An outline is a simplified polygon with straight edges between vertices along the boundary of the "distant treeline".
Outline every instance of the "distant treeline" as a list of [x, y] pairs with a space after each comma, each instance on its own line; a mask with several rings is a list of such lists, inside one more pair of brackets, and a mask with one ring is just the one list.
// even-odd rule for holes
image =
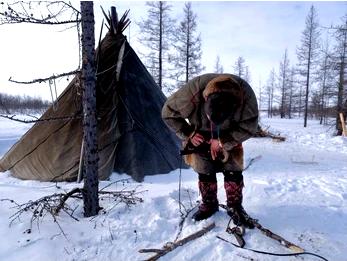
[[20, 114], [35, 113], [42, 113], [49, 107], [50, 103], [50, 102], [42, 100], [41, 98], [37, 98], [26, 96], [22, 96], [16, 95], [16, 96], [0, 93], [0, 113], [5, 114], [22, 113]]

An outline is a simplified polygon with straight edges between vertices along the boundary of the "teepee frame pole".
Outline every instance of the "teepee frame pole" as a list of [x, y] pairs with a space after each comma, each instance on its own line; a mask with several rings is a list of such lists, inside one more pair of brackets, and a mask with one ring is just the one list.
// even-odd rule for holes
[[81, 150], [80, 155], [79, 166], [77, 179], [77, 183], [80, 183], [82, 181], [82, 177], [83, 163], [84, 146], [84, 139], [82, 139]]

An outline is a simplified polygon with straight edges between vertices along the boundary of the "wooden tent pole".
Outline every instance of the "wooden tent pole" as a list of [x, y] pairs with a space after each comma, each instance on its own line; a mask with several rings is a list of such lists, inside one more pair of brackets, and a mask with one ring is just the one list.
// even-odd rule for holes
[[82, 175], [83, 165], [83, 161], [84, 145], [84, 139], [82, 139], [81, 150], [80, 155], [79, 166], [77, 179], [77, 183], [80, 183], [82, 180]]

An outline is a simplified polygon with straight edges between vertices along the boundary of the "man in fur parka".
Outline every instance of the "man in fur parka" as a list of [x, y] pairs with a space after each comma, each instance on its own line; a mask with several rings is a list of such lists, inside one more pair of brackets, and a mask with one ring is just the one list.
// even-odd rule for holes
[[232, 216], [235, 224], [252, 227], [249, 217], [242, 206], [243, 172], [243, 151], [242, 142], [248, 139], [256, 132], [258, 124], [258, 107], [255, 95], [249, 84], [239, 77], [231, 74], [204, 74], [191, 80], [168, 98], [162, 109], [162, 117], [166, 124], [182, 139], [184, 149], [186, 153], [185, 160], [198, 174], [198, 185], [202, 200], [198, 210], [192, 217], [197, 221], [207, 219], [218, 211], [217, 186], [216, 172], [224, 173], [224, 187], [226, 192], [227, 206], [233, 211], [228, 211], [228, 215]]

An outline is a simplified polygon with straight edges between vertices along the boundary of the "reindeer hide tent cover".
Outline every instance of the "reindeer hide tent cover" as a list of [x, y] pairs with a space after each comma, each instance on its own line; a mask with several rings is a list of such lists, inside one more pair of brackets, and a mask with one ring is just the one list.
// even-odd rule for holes
[[[111, 26], [109, 31], [96, 50], [97, 58], [97, 107], [98, 129], [99, 179], [107, 179], [113, 171], [130, 175], [137, 181], [142, 181], [145, 175], [163, 174], [180, 167], [179, 141], [161, 119], [161, 110], [166, 98], [127, 41], [122, 32], [125, 28], [123, 16], [116, 26]], [[41, 119], [46, 119], [73, 116], [68, 119], [37, 122], [4, 156], [0, 161], [0, 172], [10, 170], [12, 175], [18, 178], [45, 181], [71, 181], [76, 180], [78, 172], [83, 134], [82, 125], [82, 100], [80, 76], [76, 75], [62, 94], [58, 97], [58, 109], [54, 110], [52, 106], [42, 115]], [[123, 57], [120, 64], [119, 57]]]

